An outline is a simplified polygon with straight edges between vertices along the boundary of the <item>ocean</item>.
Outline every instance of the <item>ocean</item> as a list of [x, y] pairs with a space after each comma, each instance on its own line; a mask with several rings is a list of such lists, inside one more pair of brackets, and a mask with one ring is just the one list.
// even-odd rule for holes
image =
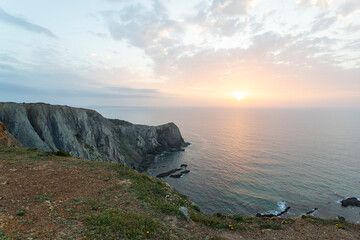
[[104, 117], [121, 119], [139, 124], [158, 125], [172, 121], [179, 127], [185, 141], [192, 143], [183, 152], [167, 153], [160, 155], [145, 173], [152, 176], [176, 168], [185, 163], [190, 172], [177, 179], [167, 177], [163, 179], [180, 192], [185, 194], [207, 214], [213, 213], [252, 215], [259, 213], [277, 213], [289, 206], [290, 210], [284, 216], [297, 217], [317, 207], [319, 209], [313, 213], [316, 217], [335, 218], [340, 215], [353, 222], [360, 222], [360, 207], [341, 207], [340, 201], [347, 197], [360, 197], [360, 109], [223, 109], [201, 108], [143, 108], [121, 107], [95, 107]]

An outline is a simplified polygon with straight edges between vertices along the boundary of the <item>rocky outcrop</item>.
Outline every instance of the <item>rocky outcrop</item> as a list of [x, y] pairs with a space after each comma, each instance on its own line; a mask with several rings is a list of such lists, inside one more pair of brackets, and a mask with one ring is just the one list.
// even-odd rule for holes
[[169, 176], [169, 175], [178, 171], [183, 170], [180, 168], [175, 168], [177, 169], [173, 169], [169, 171], [162, 173], [159, 174], [155, 177], [161, 178]]
[[94, 160], [114, 162], [122, 163], [130, 167], [140, 170], [145, 170], [153, 160], [155, 155], [164, 151], [180, 150], [187, 145], [184, 141], [177, 126], [173, 123], [157, 126], [136, 125], [122, 120], [105, 118], [95, 111], [87, 109], [77, 108], [39, 103], [30, 104], [10, 103], [0, 103], [0, 121], [2, 121], [10, 133], [26, 148], [35, 148], [45, 151], [56, 151], [60, 150], [68, 152], [73, 156]]
[[341, 204], [343, 207], [354, 206], [360, 207], [360, 200], [359, 200], [355, 197], [352, 197], [345, 199], [341, 201]]
[[2, 122], [0, 122], [0, 147], [7, 147], [14, 148], [21, 147], [21, 145], [6, 129]]

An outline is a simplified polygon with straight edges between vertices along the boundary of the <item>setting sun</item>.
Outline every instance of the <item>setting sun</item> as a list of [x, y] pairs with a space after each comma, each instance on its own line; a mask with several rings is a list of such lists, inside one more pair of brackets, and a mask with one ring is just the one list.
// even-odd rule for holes
[[242, 92], [238, 91], [240, 92], [235, 92], [234, 91], [233, 96], [236, 100], [240, 101], [244, 99], [248, 96], [248, 94], [244, 92]]

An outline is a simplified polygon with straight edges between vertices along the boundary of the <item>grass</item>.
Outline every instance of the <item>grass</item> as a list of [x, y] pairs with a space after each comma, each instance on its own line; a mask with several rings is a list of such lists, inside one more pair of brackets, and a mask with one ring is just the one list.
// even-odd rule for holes
[[60, 150], [52, 153], [55, 154], [53, 155], [66, 157], [70, 157], [72, 156], [68, 153], [64, 151]]
[[17, 216], [21, 216], [25, 215], [26, 212], [24, 207], [20, 207], [22, 208], [18, 211], [16, 213]]
[[[51, 188], [47, 188], [46, 193], [32, 195], [31, 199], [19, 204], [12, 212], [13, 216], [32, 216], [33, 212], [41, 206], [48, 206], [43, 202], [50, 201], [55, 207], [51, 214], [46, 216], [49, 228], [56, 226], [65, 234], [61, 239], [213, 239], [223, 239], [216, 235], [226, 232], [231, 236], [237, 232], [248, 231], [240, 234], [248, 234], [265, 229], [277, 230], [281, 229], [286, 230], [296, 220], [281, 218], [260, 218], [238, 215], [226, 215], [219, 213], [209, 216], [202, 214], [200, 208], [189, 201], [188, 197], [177, 192], [169, 185], [163, 181], [140, 173], [125, 166], [119, 164], [91, 161], [55, 155], [51, 153], [45, 153], [34, 150], [0, 148], [0, 163], [9, 168], [14, 168], [30, 173], [42, 165], [51, 166], [54, 171], [61, 168], [67, 173], [74, 171], [81, 176], [81, 184], [79, 188], [90, 189], [87, 183], [92, 179], [97, 179], [98, 188], [94, 189], [92, 195], [79, 195], [76, 188], [75, 194], [62, 201], [58, 201], [58, 194], [51, 192]], [[26, 240], [29, 235], [28, 231], [36, 227], [37, 219], [27, 220], [22, 217], [17, 217], [16, 223], [24, 227], [30, 226], [26, 231], [13, 228], [6, 233], [0, 229], [0, 240], [10, 240], [10, 236]], [[303, 216], [304, 221], [317, 225], [332, 225], [340, 231], [353, 229], [349, 223], [338, 220], [320, 219], [309, 216]], [[194, 223], [188, 224], [179, 210], [180, 206], [187, 207], [191, 218]], [[45, 237], [36, 237], [40, 239], [51, 239], [52, 234]], [[33, 206], [28, 209], [29, 204]], [[14, 229], [18, 230], [15, 234]]]
[[343, 220], [335, 219], [323, 219], [314, 217], [310, 215], [303, 215], [302, 218], [303, 219], [308, 222], [314, 224], [319, 224], [328, 226], [329, 225], [333, 225], [337, 226], [337, 227], [342, 229], [346, 229], [352, 226], [353, 224], [350, 223]]
[[44, 193], [45, 194], [36, 195], [34, 198], [34, 202], [40, 202], [51, 201], [52, 197], [50, 194]]
[[100, 214], [85, 217], [85, 223], [86, 225], [83, 234], [84, 238], [97, 239], [149, 239], [147, 238], [156, 239], [170, 239], [170, 233], [168, 228], [162, 224], [153, 220], [149, 217], [137, 214], [133, 214], [116, 210], [106, 211]]
[[181, 215], [179, 208], [181, 206], [190, 207], [190, 203], [187, 196], [186, 196], [174, 191], [171, 187], [164, 182], [160, 180], [137, 172], [125, 166], [120, 165], [116, 168], [118, 175], [122, 178], [129, 179], [132, 181], [131, 188], [135, 192], [139, 199], [144, 201], [154, 208], [166, 214], [174, 214]]
[[10, 238], [10, 237], [6, 235], [5, 231], [0, 229], [0, 240], [12, 240], [12, 238]]

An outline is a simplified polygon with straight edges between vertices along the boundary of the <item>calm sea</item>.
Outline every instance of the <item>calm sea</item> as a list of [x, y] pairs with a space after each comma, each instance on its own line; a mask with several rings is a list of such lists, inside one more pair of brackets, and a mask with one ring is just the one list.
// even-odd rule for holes
[[185, 140], [192, 143], [184, 152], [166, 154], [159, 157], [146, 173], [153, 176], [186, 163], [191, 172], [179, 179], [163, 178], [179, 191], [189, 196], [191, 200], [200, 206], [203, 212], [210, 214], [216, 213], [254, 215], [259, 212], [279, 212], [287, 206], [292, 207], [286, 215], [296, 217], [315, 208], [319, 208], [314, 216], [331, 218], [340, 215], [354, 222], [360, 221], [360, 208], [352, 207], [342, 208], [339, 201], [346, 197], [360, 197], [360, 110], [310, 109], [216, 109], [186, 108], [170, 109], [96, 107], [98, 111], [106, 117], [123, 119], [134, 123], [156, 125], [174, 121], [178, 125]]

